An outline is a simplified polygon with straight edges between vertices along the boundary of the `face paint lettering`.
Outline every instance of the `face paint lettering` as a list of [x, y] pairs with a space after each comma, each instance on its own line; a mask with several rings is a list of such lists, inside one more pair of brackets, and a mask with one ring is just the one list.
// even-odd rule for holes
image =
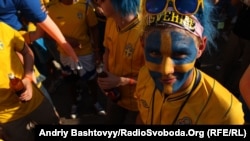
[[150, 32], [145, 36], [145, 46], [146, 66], [150, 69], [150, 74], [155, 82], [156, 86], [160, 91], [164, 93], [169, 94], [179, 91], [190, 75], [194, 67], [195, 59], [196, 61], [197, 49], [196, 44], [194, 39], [188, 35], [186, 31], [184, 33], [181, 29], [175, 28], [171, 28], [161, 31], [156, 29]]

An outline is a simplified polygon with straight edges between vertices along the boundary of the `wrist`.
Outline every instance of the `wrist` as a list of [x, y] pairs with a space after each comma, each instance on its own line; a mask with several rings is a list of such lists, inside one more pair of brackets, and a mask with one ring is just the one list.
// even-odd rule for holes
[[33, 82], [33, 77], [29, 75], [25, 75], [24, 78], [25, 80], [25, 78], [29, 80], [31, 82]]

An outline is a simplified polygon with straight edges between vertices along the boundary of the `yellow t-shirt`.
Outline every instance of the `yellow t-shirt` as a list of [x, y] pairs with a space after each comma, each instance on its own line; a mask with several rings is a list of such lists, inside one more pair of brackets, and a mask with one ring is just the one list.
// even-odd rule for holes
[[[145, 66], [140, 70], [139, 74], [135, 95], [138, 99], [138, 105], [140, 113], [141, 118], [144, 124], [168, 125], [175, 124], [208, 124], [212, 125], [233, 124], [244, 124], [244, 113], [242, 109], [242, 105], [234, 95], [232, 94], [219, 83], [217, 81], [206, 74], [198, 70], [198, 73], [200, 73], [201, 78], [197, 86], [191, 94], [191, 95], [186, 102], [187, 96], [184, 97], [183, 94], [172, 94], [168, 96], [160, 93], [155, 86], [154, 82], [149, 73], [149, 71]], [[183, 108], [180, 107], [185, 103]], [[173, 121], [177, 121], [174, 124]], [[181, 112], [178, 114], [179, 110]]]
[[[122, 29], [120, 30], [118, 29], [116, 24], [114, 20], [110, 18], [108, 18], [106, 24], [104, 40], [104, 47], [108, 49], [109, 50], [108, 63], [108, 71], [117, 76], [124, 77], [134, 78], [136, 79], [138, 75], [139, 69], [143, 66], [145, 62], [144, 61], [143, 49], [140, 42], [141, 29], [140, 20], [139, 18], [134, 19], [131, 23]], [[125, 108], [133, 111], [137, 111], [138, 110], [137, 106], [137, 102], [133, 95], [135, 89], [135, 85], [124, 85], [126, 86], [122, 86], [118, 87], [118, 89], [121, 94], [121, 100], [118, 101], [118, 105], [119, 105]]]
[[[93, 52], [90, 35], [89, 34], [89, 28], [97, 25], [98, 21], [94, 12], [93, 7], [90, 6], [92, 5], [85, 6], [88, 4], [85, 2], [77, 2], [71, 5], [66, 5], [60, 2], [55, 2], [52, 4], [50, 4], [47, 8], [49, 16], [50, 16], [59, 28], [64, 35], [64, 36], [73, 38], [77, 40], [81, 44], [82, 48], [74, 48], [74, 50], [78, 56], [88, 55], [89, 54]], [[58, 48], [60, 52], [60, 53], [65, 54], [60, 48]]]
[[43, 95], [37, 87], [37, 86], [33, 84], [33, 95], [31, 100], [25, 103], [21, 103], [18, 98], [15, 94], [10, 88], [8, 74], [12, 72], [17, 76], [15, 77], [21, 78], [23, 77], [24, 71], [23, 65], [15, 51], [21, 51], [23, 48], [24, 44], [24, 40], [21, 34], [6, 24], [2, 22], [0, 22], [0, 65], [1, 63], [0, 76], [1, 79], [0, 84], [0, 119], [0, 124], [16, 120], [27, 115], [39, 106], [43, 99]]

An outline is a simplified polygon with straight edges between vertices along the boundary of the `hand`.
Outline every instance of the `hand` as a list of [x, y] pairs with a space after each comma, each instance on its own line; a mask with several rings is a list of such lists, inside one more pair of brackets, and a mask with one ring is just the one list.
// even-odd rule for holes
[[112, 73], [106, 72], [108, 75], [109, 76], [104, 78], [98, 77], [97, 83], [98, 81], [98, 86], [99, 84], [100, 88], [105, 90], [106, 89], [111, 89], [117, 86], [120, 82], [120, 77], [118, 76], [113, 75]]
[[76, 66], [76, 70], [73, 70], [74, 74], [76, 74], [81, 77], [85, 74], [84, 71], [83, 67], [81, 63], [82, 62], [77, 62]]
[[104, 13], [102, 8], [98, 6], [95, 8], [97, 14], [101, 16], [104, 16]]
[[60, 55], [60, 60], [64, 67], [65, 66], [71, 67], [69, 68], [72, 70], [81, 70], [82, 68], [82, 66], [80, 62], [75, 62], [71, 57], [63, 55]]
[[23, 91], [25, 92], [21, 94], [19, 98], [21, 101], [27, 101], [31, 100], [32, 96], [33, 96], [33, 92], [31, 80], [27, 78], [24, 78], [22, 81], [26, 89], [26, 91]]
[[83, 67], [81, 63], [79, 62], [72, 61], [74, 60], [72, 58], [68, 56], [60, 55], [60, 60], [63, 66], [67, 67], [67, 65], [74, 74], [79, 74], [79, 76], [82, 76], [83, 74]]

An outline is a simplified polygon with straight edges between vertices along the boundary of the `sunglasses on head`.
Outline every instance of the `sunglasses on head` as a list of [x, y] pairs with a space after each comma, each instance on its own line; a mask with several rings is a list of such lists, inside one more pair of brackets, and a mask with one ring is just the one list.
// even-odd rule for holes
[[150, 14], [158, 14], [162, 12], [168, 7], [173, 7], [173, 8], [178, 14], [185, 15], [191, 15], [197, 13], [200, 8], [200, 6], [203, 10], [204, 6], [203, 0], [146, 0], [145, 7], [146, 12]]

